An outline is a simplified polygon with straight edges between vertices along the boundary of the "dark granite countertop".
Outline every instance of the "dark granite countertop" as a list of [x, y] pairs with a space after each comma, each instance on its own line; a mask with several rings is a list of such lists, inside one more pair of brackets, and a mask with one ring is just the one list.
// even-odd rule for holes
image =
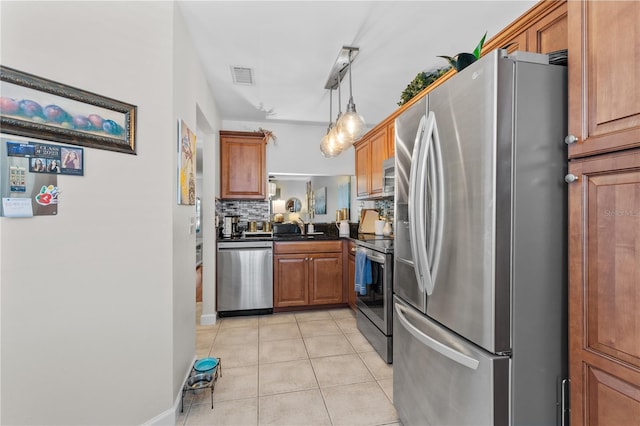
[[351, 232], [349, 237], [340, 237], [336, 226], [332, 223], [328, 224], [316, 224], [316, 232], [312, 234], [276, 234], [272, 236], [265, 235], [263, 236], [247, 236], [231, 238], [223, 238], [219, 237], [217, 241], [234, 242], [265, 241], [282, 242], [311, 241], [328, 241], [346, 239], [353, 241], [360, 245], [374, 249], [381, 250], [385, 252], [393, 252], [393, 237], [378, 236], [373, 234], [364, 234], [358, 233], [358, 224], [351, 224]]

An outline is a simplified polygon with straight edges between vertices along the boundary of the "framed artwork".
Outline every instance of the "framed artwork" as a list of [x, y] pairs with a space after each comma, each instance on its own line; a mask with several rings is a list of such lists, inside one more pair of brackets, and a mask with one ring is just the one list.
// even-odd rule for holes
[[126, 153], [136, 155], [136, 106], [102, 96], [0, 65], [0, 129], [3, 133]]
[[178, 145], [178, 204], [183, 205], [196, 205], [195, 187], [196, 165], [196, 135], [191, 131], [183, 120], [180, 120], [178, 124], [178, 137], [179, 135]]
[[327, 188], [323, 187], [318, 189], [314, 192], [315, 208], [315, 214], [326, 214], [326, 200]]

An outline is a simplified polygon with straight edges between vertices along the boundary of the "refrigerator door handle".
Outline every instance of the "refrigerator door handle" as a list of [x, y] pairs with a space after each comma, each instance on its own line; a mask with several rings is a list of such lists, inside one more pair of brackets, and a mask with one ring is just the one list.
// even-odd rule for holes
[[406, 308], [397, 303], [394, 303], [396, 313], [401, 325], [414, 337], [423, 344], [455, 362], [476, 371], [479, 365], [479, 361], [445, 345], [420, 331], [420, 330], [408, 321], [403, 312]]
[[[412, 154], [412, 162], [410, 171], [408, 205], [408, 213], [410, 237], [409, 237], [413, 262], [414, 270], [418, 286], [421, 292], [425, 291], [423, 268], [428, 266], [426, 255], [424, 259], [420, 257], [420, 231], [419, 226], [424, 227], [424, 215], [419, 215], [424, 206], [424, 199], [419, 197], [420, 193], [423, 193], [420, 177], [424, 168], [422, 164], [424, 145], [426, 116], [421, 117], [417, 132]], [[421, 237], [424, 238], [424, 233]]]
[[433, 126], [431, 139], [433, 143], [432, 150], [432, 174], [434, 183], [433, 187], [434, 195], [432, 201], [432, 221], [433, 225], [431, 229], [430, 248], [432, 254], [430, 259], [431, 271], [431, 293], [435, 286], [442, 247], [445, 215], [444, 214], [444, 193], [444, 176], [441, 151], [441, 146], [435, 113], [430, 111], [429, 115], [432, 120]]

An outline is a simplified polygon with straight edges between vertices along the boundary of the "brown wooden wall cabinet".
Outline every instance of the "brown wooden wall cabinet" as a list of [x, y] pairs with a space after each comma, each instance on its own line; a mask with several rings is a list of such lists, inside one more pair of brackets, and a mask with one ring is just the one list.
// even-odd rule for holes
[[266, 189], [267, 176], [266, 171], [266, 139], [264, 134], [259, 132], [244, 132], [220, 131], [220, 153], [221, 199], [258, 199], [263, 200], [267, 198]]
[[640, 124], [640, 2], [601, 2], [571, 1], [569, 5], [569, 132], [573, 137], [569, 142], [569, 177], [575, 180], [569, 186], [569, 369], [572, 425], [640, 425], [640, 148]]
[[508, 51], [510, 53], [516, 50], [539, 53], [548, 53], [568, 48], [567, 33], [568, 20], [567, 13], [567, 2], [555, 2], [555, 7], [550, 7], [543, 15], [538, 17], [527, 27], [522, 31], [500, 46], [503, 47], [509, 45]]
[[570, 23], [569, 50], [569, 132], [576, 142], [569, 145], [569, 158], [626, 149], [640, 146], [640, 2], [607, 2], [569, 2]]
[[281, 308], [339, 304], [344, 303], [343, 278], [343, 249], [341, 240], [334, 241], [294, 242], [274, 242], [274, 308]]
[[[499, 33], [486, 42], [483, 49], [484, 53], [503, 47], [510, 43], [509, 52], [520, 50], [532, 52], [543, 53], [566, 49], [568, 45], [567, 36], [567, 2], [563, 0], [541, 1]], [[395, 133], [394, 128], [395, 118], [412, 105], [455, 74], [455, 70], [450, 70], [404, 105], [368, 132], [358, 141], [354, 144], [355, 150], [355, 161], [357, 197], [363, 199], [374, 199], [382, 195], [382, 161], [395, 155]]]
[[383, 190], [383, 174], [382, 165], [383, 161], [393, 156], [394, 138], [394, 124], [392, 121], [390, 124], [369, 133], [355, 144], [356, 182], [358, 198], [372, 198], [381, 197]]

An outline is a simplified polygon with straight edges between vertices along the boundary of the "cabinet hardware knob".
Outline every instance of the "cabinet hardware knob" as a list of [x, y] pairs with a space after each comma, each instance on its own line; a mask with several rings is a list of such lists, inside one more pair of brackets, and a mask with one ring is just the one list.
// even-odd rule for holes
[[565, 137], [564, 142], [568, 145], [574, 144], [574, 143], [578, 142], [578, 138], [576, 136], [572, 135], [569, 135]]
[[566, 183], [572, 183], [579, 180], [578, 176], [575, 175], [570, 173], [571, 174], [567, 174], [564, 179]]

